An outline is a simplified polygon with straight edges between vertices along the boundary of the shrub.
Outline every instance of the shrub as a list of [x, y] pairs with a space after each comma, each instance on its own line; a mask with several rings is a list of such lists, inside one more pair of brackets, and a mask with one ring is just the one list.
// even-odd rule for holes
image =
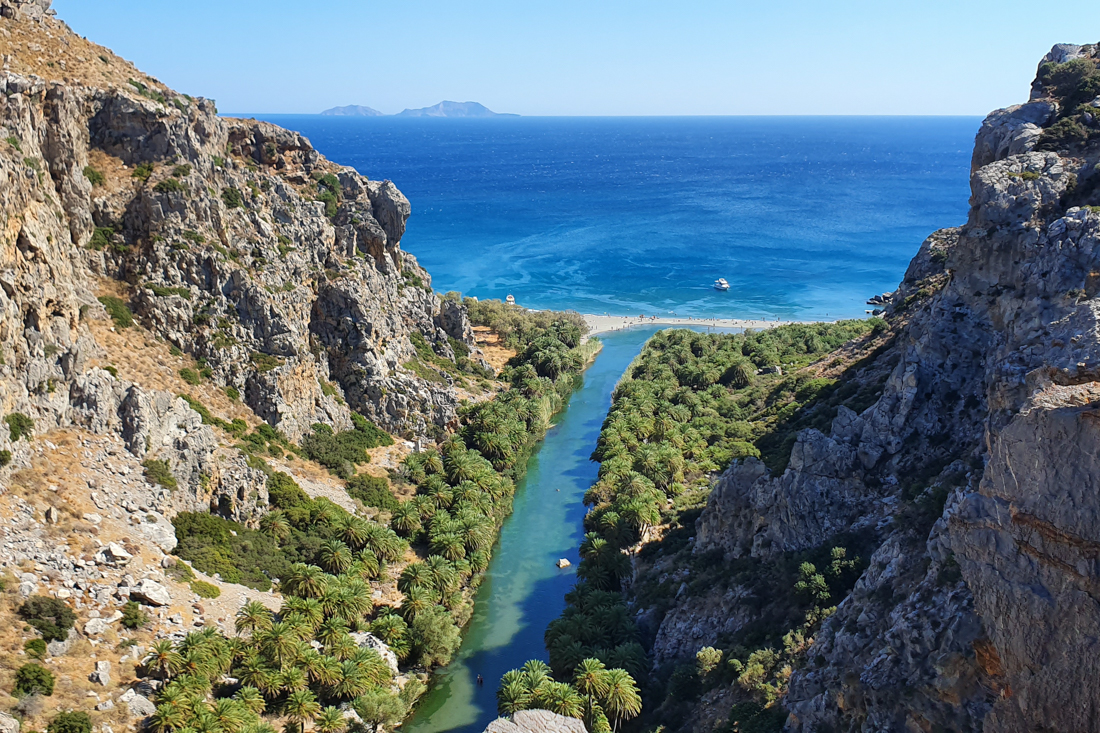
[[202, 381], [202, 379], [196, 371], [190, 368], [181, 368], [178, 373], [183, 380], [189, 384], [194, 385], [199, 385]]
[[144, 470], [144, 476], [151, 482], [159, 485], [170, 490], [177, 488], [178, 484], [167, 461], [163, 460], [148, 459], [142, 463]]
[[177, 179], [175, 178], [167, 178], [157, 183], [154, 187], [154, 191], [165, 194], [170, 193], [186, 191], [186, 186]]
[[195, 580], [190, 583], [190, 587], [193, 592], [203, 598], [212, 599], [218, 598], [221, 594], [220, 588], [210, 583], [200, 580]]
[[44, 658], [48, 650], [46, 641], [40, 638], [33, 638], [25, 642], [24, 649], [31, 658], [40, 660]]
[[143, 162], [136, 166], [131, 176], [145, 182], [151, 177], [155, 167], [152, 162]]
[[347, 481], [346, 489], [351, 497], [360, 501], [365, 505], [391, 511], [395, 510], [400, 504], [389, 489], [389, 482], [386, 478], [373, 476], [365, 474], [361, 474], [353, 477]]
[[26, 622], [40, 633], [45, 641], [61, 641], [67, 638], [68, 633], [75, 623], [76, 617], [73, 611], [60, 599], [42, 596], [31, 596], [18, 608], [18, 613]]
[[218, 573], [225, 582], [238, 583], [263, 591], [270, 590], [272, 578], [286, 576], [290, 570], [290, 564], [272, 539], [261, 533], [229, 520], [204, 512], [180, 512], [172, 520], [179, 543], [174, 551], [178, 557], [190, 561], [196, 569], [209, 575]]
[[105, 176], [99, 171], [89, 164], [83, 170], [83, 174], [89, 181], [93, 187], [97, 187], [102, 186], [105, 182]]
[[139, 603], [132, 601], [128, 601], [123, 607], [121, 623], [125, 628], [133, 630], [141, 627], [148, 623], [148, 617], [142, 610]]
[[93, 234], [88, 244], [88, 248], [100, 251], [109, 247], [117, 249], [113, 242], [114, 229], [110, 227], [98, 227], [93, 230]]
[[227, 386], [224, 390], [226, 395], [233, 401], [239, 401], [240, 397], [240, 393], [236, 388], [231, 386]]
[[221, 197], [226, 206], [231, 209], [243, 207], [243, 198], [240, 190], [234, 187], [228, 187], [222, 190]]
[[104, 307], [114, 323], [116, 327], [123, 329], [131, 327], [134, 321], [133, 313], [124, 301], [119, 298], [112, 296], [101, 296], [97, 299]]
[[175, 177], [186, 177], [190, 175], [192, 171], [192, 167], [188, 164], [183, 164], [179, 165], [176, 165], [173, 169], [172, 175]]
[[273, 355], [260, 352], [252, 352], [250, 358], [253, 363], [260, 372], [265, 372], [270, 371], [284, 364], [282, 359]]
[[90, 716], [84, 712], [62, 712], [57, 715], [49, 724], [47, 729], [48, 733], [91, 733], [92, 729], [92, 722]]
[[348, 479], [355, 473], [354, 464], [368, 463], [370, 459], [365, 450], [385, 445], [392, 445], [392, 438], [372, 423], [356, 413], [351, 413], [355, 426], [352, 430], [335, 433], [330, 426], [318, 423], [312, 426], [313, 432], [303, 439], [301, 445], [305, 455], [343, 478]]
[[13, 693], [17, 696], [21, 696], [36, 693], [49, 696], [53, 693], [55, 681], [53, 674], [45, 668], [35, 663], [29, 663], [19, 668], [16, 673]]
[[0, 450], [0, 467], [6, 466], [10, 463], [12, 458], [12, 454], [10, 450]]
[[22, 151], [21, 145], [19, 139], [14, 136], [9, 136], [5, 139], [7, 143], [21, 153]]
[[9, 428], [10, 439], [13, 443], [21, 438], [25, 437], [29, 440], [33, 432], [34, 426], [34, 421], [26, 415], [17, 412], [7, 415], [4, 419]]
[[[181, 297], [187, 300], [191, 300], [192, 294], [189, 288], [183, 287], [172, 287], [159, 285], [151, 282], [147, 282], [142, 286], [146, 289], [150, 290], [158, 297], [166, 297], [176, 295]], [[181, 353], [172, 353], [176, 356], [180, 355]], [[178, 352], [179, 348], [171, 347]]]
[[205, 242], [205, 237], [199, 233], [192, 230], [187, 230], [182, 233], [182, 237], [187, 240], [197, 244], [201, 244]]

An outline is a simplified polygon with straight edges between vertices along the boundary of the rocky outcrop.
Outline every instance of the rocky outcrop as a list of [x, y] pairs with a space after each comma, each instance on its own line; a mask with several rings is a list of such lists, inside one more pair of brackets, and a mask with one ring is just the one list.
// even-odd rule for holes
[[577, 719], [556, 714], [546, 710], [524, 710], [516, 713], [510, 718], [500, 718], [490, 723], [484, 733], [585, 733], [585, 728], [583, 722]]
[[[1089, 129], [1073, 143], [1053, 143], [1045, 131], [1068, 114], [1053, 91], [1038, 80], [1029, 103], [991, 113], [977, 135], [973, 159], [971, 210], [965, 227], [937, 232], [923, 244], [886, 309], [898, 336], [876, 363], [891, 365], [879, 401], [860, 414], [841, 408], [828, 435], [812, 429], [799, 434], [786, 471], [774, 476], [754, 458], [738, 462], [721, 475], [696, 526], [695, 552], [766, 562], [846, 536], [872, 539], [876, 547], [861, 578], [818, 633], [802, 667], [793, 672], [786, 697], [789, 731], [925, 730], [1098, 731], [1100, 699], [1077, 683], [1097, 676], [1095, 640], [1100, 634], [1097, 514], [1100, 510], [1095, 410], [1100, 401], [1098, 312], [1100, 220], [1094, 170], [1100, 155], [1099, 134]], [[672, 603], [655, 634], [654, 653], [659, 663], [685, 658], [752, 623], [758, 611], [732, 588]], [[1083, 59], [1097, 65], [1095, 47], [1056, 46], [1043, 63]]]

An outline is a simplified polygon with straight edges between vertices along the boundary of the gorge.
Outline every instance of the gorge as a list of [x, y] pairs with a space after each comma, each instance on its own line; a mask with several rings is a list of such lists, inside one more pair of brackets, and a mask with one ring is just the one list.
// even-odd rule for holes
[[1100, 213], [1100, 46], [1057, 45], [1040, 63], [1028, 102], [989, 114], [974, 141], [967, 222], [930, 234], [876, 318], [784, 326], [752, 334], [638, 328], [589, 339], [577, 312], [531, 310], [434, 291], [432, 277], [402, 245], [412, 206], [397, 186], [328, 160], [305, 136], [263, 121], [220, 116], [213, 101], [181, 94], [58, 21], [46, 0], [0, 0], [0, 207], [5, 215], [0, 255], [0, 731], [218, 733], [318, 730], [511, 731], [1090, 731], [1100, 729], [1095, 642], [1100, 629], [1096, 370]]

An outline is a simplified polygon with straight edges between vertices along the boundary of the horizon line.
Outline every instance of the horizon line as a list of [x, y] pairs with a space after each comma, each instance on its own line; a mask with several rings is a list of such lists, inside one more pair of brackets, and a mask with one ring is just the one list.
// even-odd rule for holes
[[445, 116], [406, 116], [399, 113], [376, 115], [327, 115], [317, 112], [219, 112], [217, 116], [247, 119], [259, 115], [275, 115], [329, 117], [335, 119], [377, 120], [383, 118], [397, 118], [411, 120], [485, 120], [526, 118], [530, 119], [549, 118], [683, 118], [687, 117], [712, 118], [746, 117], [767, 118], [783, 117], [798, 118], [812, 117], [861, 118], [985, 118], [991, 112], [981, 113], [922, 114], [886, 113], [751, 113], [729, 114], [545, 114], [526, 115], [517, 113], [500, 113], [490, 116], [453, 117]]

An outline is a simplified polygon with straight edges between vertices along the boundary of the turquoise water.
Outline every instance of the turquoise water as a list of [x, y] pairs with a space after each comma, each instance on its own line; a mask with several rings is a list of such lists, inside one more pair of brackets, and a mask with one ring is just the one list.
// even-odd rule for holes
[[[401, 246], [429, 269], [435, 289], [497, 299], [513, 293], [520, 303], [534, 308], [570, 308], [589, 313], [689, 315], [693, 316], [813, 319], [863, 316], [867, 296], [895, 289], [920, 242], [934, 230], [966, 221], [970, 155], [980, 118], [910, 118], [818, 117], [408, 119], [268, 115], [269, 120], [303, 132], [323, 154], [374, 179], [392, 179], [410, 199], [413, 211]], [[711, 288], [716, 278], [725, 277], [733, 287], [723, 294]]]
[[[584, 512], [583, 495], [596, 476], [598, 465], [590, 460], [617, 381], [657, 327], [642, 327], [600, 336], [605, 346], [583, 376], [583, 384], [556, 419], [539, 452], [530, 460], [526, 477], [517, 489], [512, 516], [506, 521], [492, 560], [476, 598], [474, 612], [459, 653], [448, 667], [438, 672], [432, 688], [402, 731], [417, 733], [480, 733], [496, 715], [495, 690], [502, 674], [532, 658], [547, 659], [543, 638], [545, 627], [564, 609], [564, 596], [574, 584]], [[561, 558], [567, 558], [573, 566], [559, 570], [554, 563]], [[483, 687], [475, 684], [479, 674], [485, 679]]]

